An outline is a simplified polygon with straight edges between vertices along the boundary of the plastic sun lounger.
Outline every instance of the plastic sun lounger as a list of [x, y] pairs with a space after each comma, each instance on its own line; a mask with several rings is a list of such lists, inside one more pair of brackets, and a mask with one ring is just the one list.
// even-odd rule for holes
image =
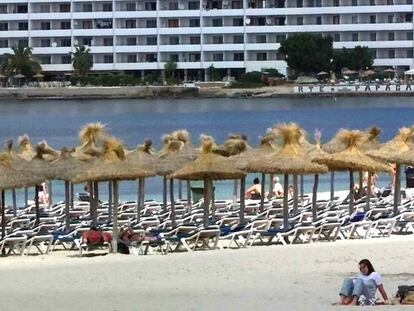
[[390, 218], [388, 219], [379, 219], [371, 223], [373, 224], [369, 227], [369, 229], [366, 233], [365, 238], [386, 237], [390, 237], [395, 227], [397, 220], [394, 218]]
[[216, 229], [203, 229], [189, 237], [185, 238], [181, 238], [181, 242], [183, 246], [186, 250], [190, 252], [199, 249], [210, 249], [212, 250], [217, 249], [217, 246], [220, 234], [220, 230]]
[[315, 243], [316, 242], [322, 239], [322, 240], [331, 241], [336, 241], [338, 237], [341, 226], [341, 223], [337, 222], [326, 222], [316, 227], [314, 239]]
[[17, 250], [19, 254], [19, 255], [23, 256], [24, 254], [25, 249], [27, 241], [27, 237], [25, 236], [17, 236], [15, 237], [6, 237], [2, 240], [0, 242], [0, 253], [2, 253], [4, 249], [7, 249], [6, 253], [9, 254], [14, 253], [15, 255]]
[[27, 245], [26, 255], [29, 255], [33, 245], [40, 253], [41, 254], [48, 254], [51, 246], [53, 242], [53, 235], [49, 234], [42, 234], [40, 235], [36, 235], [32, 237], [30, 237], [27, 241]]
[[341, 226], [340, 231], [340, 235], [339, 235], [342, 240], [347, 239], [355, 239], [353, 238], [359, 239], [366, 238], [367, 233], [370, 229], [372, 222], [370, 221], [362, 220], [364, 221], [353, 222], [344, 226]]
[[163, 255], [167, 255], [168, 253], [169, 247], [170, 249], [168, 240], [161, 238], [163, 239], [159, 239], [151, 241], [146, 240], [146, 241], [141, 242], [141, 243], [138, 248], [138, 255], [143, 255], [160, 253]]
[[102, 250], [102, 249], [106, 250], [108, 254], [111, 252], [112, 246], [111, 248], [111, 243], [109, 242], [91, 243], [85, 243], [81, 241], [83, 240], [75, 240], [76, 243], [78, 243], [77, 241], [79, 241], [79, 254], [81, 256], [86, 252], [88, 252], [96, 250]]
[[219, 237], [219, 241], [228, 241], [230, 242], [226, 245], [220, 245], [219, 248], [224, 249], [225, 247], [230, 248], [232, 248], [233, 243], [237, 248], [246, 248], [254, 231], [253, 229], [244, 230], [244, 228], [241, 228], [241, 230], [235, 231], [231, 231], [228, 233]]
[[280, 232], [277, 234], [278, 242], [280, 242], [284, 245], [291, 244], [297, 243], [295, 242], [300, 241], [303, 243], [311, 243], [316, 227], [314, 226], [300, 226], [298, 227], [286, 232]]

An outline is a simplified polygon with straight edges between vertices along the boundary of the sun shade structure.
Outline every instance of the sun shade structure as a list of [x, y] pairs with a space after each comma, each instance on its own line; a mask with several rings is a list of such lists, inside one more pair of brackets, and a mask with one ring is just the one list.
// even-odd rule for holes
[[234, 161], [219, 155], [213, 153], [213, 146], [214, 142], [211, 140], [205, 140], [203, 143], [201, 152], [197, 159], [185, 165], [181, 168], [169, 175], [168, 178], [191, 180], [204, 180], [204, 226], [208, 228], [209, 220], [209, 207], [211, 192], [211, 180], [238, 179], [245, 178], [245, 173], [238, 168], [234, 163]]
[[301, 175], [326, 173], [328, 170], [326, 166], [315, 163], [307, 156], [306, 152], [299, 142], [302, 135], [301, 129], [295, 123], [279, 125], [277, 128], [280, 134], [283, 138], [283, 145], [281, 151], [273, 153], [259, 160], [254, 160], [249, 163], [247, 167], [248, 171], [258, 171], [271, 174], [284, 174], [284, 196], [283, 200], [284, 222], [284, 228], [288, 230], [288, 200], [289, 174], [296, 175]]

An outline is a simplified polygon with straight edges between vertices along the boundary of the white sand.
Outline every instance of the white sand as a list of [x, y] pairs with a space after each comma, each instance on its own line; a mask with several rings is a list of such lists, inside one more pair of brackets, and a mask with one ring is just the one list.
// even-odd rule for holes
[[[343, 278], [357, 273], [357, 262], [364, 257], [371, 259], [377, 271], [383, 275], [385, 287], [389, 294], [394, 294], [398, 284], [414, 284], [413, 264], [414, 236], [377, 240], [339, 241], [332, 243], [316, 243], [309, 245], [277, 246], [262, 246], [239, 250], [224, 250], [145, 256], [112, 255], [78, 258], [76, 252], [55, 252], [46, 256], [12, 257], [0, 258], [0, 271], [1, 289], [0, 310], [112, 310], [308, 310], [333, 310], [352, 309], [352, 307], [335, 307], [330, 304], [337, 300], [337, 293]], [[380, 310], [412, 310], [401, 306], [382, 306]]]

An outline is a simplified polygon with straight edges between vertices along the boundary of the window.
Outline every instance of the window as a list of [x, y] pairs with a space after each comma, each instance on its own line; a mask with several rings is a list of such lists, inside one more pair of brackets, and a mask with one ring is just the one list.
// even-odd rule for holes
[[155, 28], [157, 27], [157, 23], [155, 19], [151, 20], [153, 19], [149, 20], [147, 20], [146, 23], [146, 28]]
[[318, 7], [321, 7], [322, 5], [322, 0], [316, 0], [316, 5], [314, 6]]
[[223, 61], [223, 53], [214, 53], [213, 56], [213, 61], [219, 62]]
[[50, 22], [41, 22], [41, 30], [49, 30], [51, 29], [50, 24]]
[[81, 40], [81, 44], [87, 46], [91, 46], [92, 44], [92, 38], [90, 37], [83, 37]]
[[179, 20], [177, 19], [168, 19], [167, 25], [169, 25], [166, 27], [171, 28], [178, 28], [179, 26]]
[[60, 41], [60, 46], [65, 47], [70, 47], [71, 45], [71, 39], [69, 38], [62, 38]]
[[266, 43], [267, 39], [266, 41], [266, 35], [257, 35], [256, 39], [256, 43]]
[[297, 17], [297, 25], [303, 25], [303, 17]]
[[242, 1], [232, 1], [231, 4], [231, 9], [242, 9], [243, 7]]
[[49, 55], [42, 55], [44, 56], [40, 56], [40, 63], [43, 64], [51, 64], [51, 56]]
[[388, 58], [392, 58], [391, 59], [395, 58], [395, 50], [388, 50]]
[[130, 28], [128, 29], [135, 28], [136, 28], [136, 20], [126, 20], [125, 23], [125, 28]]
[[151, 53], [149, 54], [145, 54], [145, 61], [148, 62], [157, 62], [157, 54]]
[[169, 57], [169, 61], [178, 62], [179, 60], [179, 55], [177, 54], [170, 54]]
[[28, 39], [20, 39], [19, 38], [18, 43], [17, 45], [21, 47], [26, 47], [30, 46], [28, 44]]
[[284, 17], [276, 17], [275, 20], [275, 25], [277, 25], [281, 26], [285, 25], [286, 22], [286, 18]]
[[82, 11], [85, 12], [92, 12], [92, 4], [90, 3], [86, 3], [88, 4], [83, 4], [82, 7]]
[[84, 20], [86, 21], [82, 21], [82, 29], [92, 29], [92, 21], [88, 20]]
[[394, 41], [395, 40], [395, 36], [394, 32], [390, 32], [389, 34], [388, 32], [388, 41]]
[[376, 41], [376, 33], [370, 33], [370, 41]]
[[388, 22], [389, 23], [393, 23], [394, 17], [393, 15], [389, 15], [387, 16]]
[[223, 36], [213, 36], [213, 44], [223, 44]]
[[333, 5], [333, 6], [338, 7], [339, 5], [339, 0], [334, 0]]
[[376, 16], [375, 15], [371, 15], [370, 18], [370, 22], [371, 24], [375, 24], [376, 22]]
[[127, 37], [126, 40], [126, 45], [131, 46], [135, 46], [137, 43], [136, 37]]
[[145, 10], [148, 11], [155, 11], [156, 9], [156, 2], [146, 2], [145, 5]]
[[8, 39], [0, 39], [0, 48], [8, 48]]
[[177, 36], [172, 36], [174, 37], [170, 37], [169, 40], [169, 44], [172, 45], [179, 45], [179, 37]]
[[334, 36], [334, 41], [336, 42], [340, 42], [341, 41], [341, 37], [339, 33], [335, 33]]
[[71, 25], [70, 21], [63, 21], [65, 22], [61, 22], [60, 25], [60, 29], [71, 29]]
[[102, 7], [102, 11], [107, 12], [111, 12], [112, 10], [112, 3], [103, 3]]
[[259, 61], [266, 61], [267, 59], [267, 53], [259, 52], [261, 53], [257, 53], [256, 56], [256, 60]]
[[65, 55], [64, 54], [61, 58], [61, 63], [64, 64], [71, 64], [72, 60], [71, 61], [71, 56]]
[[297, 0], [296, 3], [296, 7], [299, 7], [297, 8], [302, 7], [303, 7], [303, 0]]
[[196, 45], [200, 44], [200, 37], [198, 36], [191, 36], [190, 39], [190, 44], [192, 44]]
[[406, 58], [413, 58], [413, 50], [412, 49], [408, 49], [407, 51], [406, 49]]
[[137, 61], [137, 55], [135, 54], [128, 54], [127, 57], [127, 62], [130, 63], [136, 63]]
[[375, 6], [375, 0], [370, 0], [370, 6]]
[[200, 27], [200, 19], [190, 19], [189, 22], [189, 27]]
[[113, 38], [109, 37], [105, 37], [107, 38], [103, 38], [103, 46], [112, 46], [113, 44]]
[[8, 23], [6, 22], [0, 22], [0, 31], [8, 31]]
[[21, 14], [28, 13], [28, 6], [27, 4], [23, 4], [21, 5], [17, 5], [17, 13]]
[[112, 28], [112, 20], [108, 19], [106, 20], [97, 20], [96, 23], [96, 28], [101, 29], [107, 29]]
[[43, 47], [50, 47], [51, 45], [50, 39], [42, 39], [40, 43], [40, 46]]
[[189, 61], [192, 62], [200, 62], [201, 60], [201, 54], [199, 53], [190, 53], [189, 56]]
[[59, 7], [59, 12], [65, 13], [70, 12], [70, 4], [60, 4]]
[[188, 4], [188, 9], [191, 10], [198, 10], [200, 9], [200, 5], [199, 1], [190, 1]]
[[170, 9], [168, 10], [178, 10], [178, 2], [169, 2], [168, 8]]
[[43, 4], [41, 5], [40, 6], [40, 13], [50, 13], [50, 6], [48, 5]]
[[358, 6], [358, 0], [352, 0], [352, 6]]
[[221, 27], [223, 26], [223, 22], [222, 19], [213, 19], [212, 22], [212, 26], [215, 27]]
[[321, 25], [322, 23], [322, 17], [321, 16], [317, 16], [316, 19], [316, 23], [317, 25]]
[[19, 22], [18, 25], [18, 30], [28, 30], [28, 23], [26, 22]]
[[113, 56], [112, 54], [110, 55], [104, 55], [103, 60], [104, 63], [113, 63]]
[[338, 15], [334, 15], [333, 18], [333, 24], [339, 24], [340, 22], [340, 16]]
[[413, 13], [406, 13], [405, 17], [405, 21], [411, 23], [412, 23], [413, 17]]
[[243, 26], [243, 18], [233, 18], [233, 26]]
[[233, 56], [233, 61], [244, 61], [244, 53], [234, 53]]
[[413, 32], [407, 32], [406, 35], [406, 40], [413, 40]]
[[236, 44], [243, 44], [244, 42], [244, 36], [242, 35], [234, 35], [233, 38], [233, 43]]
[[284, 34], [277, 34], [276, 37], [276, 42], [279, 43], [285, 40], [286, 39], [286, 35]]
[[147, 37], [146, 40], [146, 44], [150, 46], [157, 45], [157, 37], [155, 36], [151, 37]]
[[356, 15], [352, 15], [351, 21], [352, 19], [352, 24], [358, 24], [358, 16]]
[[254, 25], [265, 26], [266, 24], [266, 18], [262, 17], [257, 17], [254, 21]]
[[2, 4], [1, 6], [0, 4], [0, 14], [6, 14], [8, 13], [7, 6], [6, 4]]
[[130, 3], [126, 3], [126, 11], [134, 11], [136, 10], [136, 6], [134, 2]]
[[352, 41], [358, 41], [359, 40], [359, 36], [358, 33], [352, 33]]

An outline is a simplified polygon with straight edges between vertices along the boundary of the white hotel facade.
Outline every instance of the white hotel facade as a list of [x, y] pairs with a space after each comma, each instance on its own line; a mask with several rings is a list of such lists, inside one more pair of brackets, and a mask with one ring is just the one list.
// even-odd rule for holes
[[73, 46], [77, 44], [90, 46], [94, 62], [93, 71], [122, 71], [138, 74], [161, 71], [168, 60], [175, 60], [181, 75], [185, 80], [204, 79], [211, 65], [225, 73], [233, 75], [237, 73], [265, 68], [276, 68], [285, 73], [286, 65], [284, 57], [277, 52], [281, 41], [290, 35], [300, 32], [315, 33], [333, 37], [335, 48], [351, 48], [357, 45], [367, 46], [376, 51], [375, 66], [396, 68], [400, 70], [413, 68], [413, 0], [108, 0], [0, 0], [0, 55], [11, 51], [10, 47], [16, 44], [22, 44], [32, 47], [45, 72], [63, 73], [72, 71], [70, 52], [74, 50]]

